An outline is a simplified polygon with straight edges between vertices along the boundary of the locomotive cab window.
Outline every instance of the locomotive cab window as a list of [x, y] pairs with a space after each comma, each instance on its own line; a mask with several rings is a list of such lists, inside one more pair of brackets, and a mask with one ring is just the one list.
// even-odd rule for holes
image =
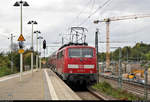
[[93, 49], [91, 48], [69, 48], [69, 57], [87, 57], [88, 58], [93, 57]]

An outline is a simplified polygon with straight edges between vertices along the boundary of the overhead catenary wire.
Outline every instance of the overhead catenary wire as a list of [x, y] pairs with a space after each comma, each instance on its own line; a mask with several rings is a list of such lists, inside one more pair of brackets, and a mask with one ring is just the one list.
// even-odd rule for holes
[[107, 1], [102, 4], [104, 5], [101, 5], [93, 12], [82, 22], [77, 26], [80, 26], [87, 22], [88, 18], [89, 19], [96, 13], [101, 9], [105, 7], [111, 0], [107, 0]]
[[[102, 4], [104, 5], [100, 5], [96, 10], [95, 9], [93, 13], [93, 9], [95, 5], [95, 0], [89, 0], [89, 2], [88, 2], [86, 7], [81, 11], [80, 12], [76, 17], [76, 19], [79, 18], [80, 15], [88, 8], [90, 4], [92, 4], [91, 7], [91, 11], [86, 20], [84, 21], [82, 21], [84, 22], [79, 25], [76, 26], [80, 26], [85, 23], [86, 23], [87, 20], [91, 18], [90, 17], [96, 13], [98, 11], [100, 11], [98, 10], [106, 6], [107, 4], [108, 3], [112, 0], [108, 0], [104, 3]], [[92, 1], [93, 1], [93, 2], [92, 3]], [[74, 21], [75, 21], [75, 20], [74, 19]], [[91, 21], [92, 21], [92, 20], [91, 19]], [[69, 27], [70, 27], [70, 26], [69, 25]], [[58, 38], [57, 39], [58, 41]]]
[[[79, 18], [80, 15], [88, 8], [90, 4], [92, 4], [91, 1], [93, 1], [93, 0], [89, 0], [89, 2], [86, 4], [86, 6], [80, 11], [72, 22], [68, 24], [70, 28], [70, 25], [73, 25], [74, 23], [76, 23], [76, 20]], [[95, 1], [95, 0], [94, 1]]]

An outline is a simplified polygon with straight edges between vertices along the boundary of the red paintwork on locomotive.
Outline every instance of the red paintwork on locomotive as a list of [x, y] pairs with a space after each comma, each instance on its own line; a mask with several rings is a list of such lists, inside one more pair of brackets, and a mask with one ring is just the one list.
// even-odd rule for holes
[[[49, 59], [49, 63], [51, 63], [55, 65], [56, 65], [56, 69], [57, 73], [63, 74], [68, 73], [86, 73], [90, 74], [95, 73], [97, 72], [96, 63], [96, 51], [94, 47], [85, 46], [81, 45], [71, 45], [73, 46], [68, 46], [61, 49], [57, 51], [57, 55], [58, 57], [58, 53], [62, 51], [63, 51], [63, 57], [59, 58], [56, 57], [52, 58]], [[89, 58], [82, 57], [78, 58], [70, 58], [68, 54], [68, 49], [70, 48], [92, 48], [93, 50], [93, 57]], [[68, 68], [68, 64], [80, 65], [79, 66], [79, 68]], [[83, 68], [84, 66], [82, 65], [94, 65], [94, 68]]]

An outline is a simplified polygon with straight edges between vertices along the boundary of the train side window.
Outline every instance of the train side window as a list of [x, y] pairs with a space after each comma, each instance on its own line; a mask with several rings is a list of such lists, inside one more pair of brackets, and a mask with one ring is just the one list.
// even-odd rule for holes
[[64, 57], [64, 51], [62, 51], [62, 57]]
[[61, 51], [60, 54], [60, 58], [64, 57], [63, 56], [63, 51]]
[[64, 55], [63, 56], [63, 51], [59, 52], [57, 55], [57, 59], [59, 59], [63, 57]]
[[57, 59], [59, 59], [59, 52], [57, 55]]

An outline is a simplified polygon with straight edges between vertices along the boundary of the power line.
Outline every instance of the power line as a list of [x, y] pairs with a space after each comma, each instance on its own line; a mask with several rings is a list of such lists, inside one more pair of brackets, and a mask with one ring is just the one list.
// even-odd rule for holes
[[[111, 43], [137, 43], [137, 41], [110, 41], [112, 42], [108, 42]], [[99, 41], [99, 43], [108, 43], [105, 41]]]
[[83, 25], [86, 21], [87, 22], [88, 19], [92, 17], [90, 16], [92, 16], [98, 11], [100, 10], [98, 9], [101, 9], [107, 5], [111, 0], [107, 0], [103, 5], [101, 5], [92, 13], [82, 22], [77, 26], [79, 26]]
[[88, 16], [89, 19], [92, 15], [93, 15], [100, 9], [104, 8], [111, 0], [107, 0], [104, 4], [99, 6], [93, 13]]
[[84, 9], [80, 12], [76, 18], [78, 18], [88, 7], [90, 3], [91, 5], [91, 1], [93, 0], [89, 0], [89, 1], [86, 5]]
[[[88, 8], [89, 4], [93, 4], [90, 2], [93, 0], [88, 0], [90, 1], [86, 4], [85, 8], [80, 11], [79, 14], [78, 13], [74, 20], [70, 23], [68, 24], [70, 28], [71, 23], [72, 24], [75, 23], [76, 19], [80, 18], [79, 17], [83, 12], [85, 10]], [[94, 0], [94, 1], [95, 1], [96, 0]]]

